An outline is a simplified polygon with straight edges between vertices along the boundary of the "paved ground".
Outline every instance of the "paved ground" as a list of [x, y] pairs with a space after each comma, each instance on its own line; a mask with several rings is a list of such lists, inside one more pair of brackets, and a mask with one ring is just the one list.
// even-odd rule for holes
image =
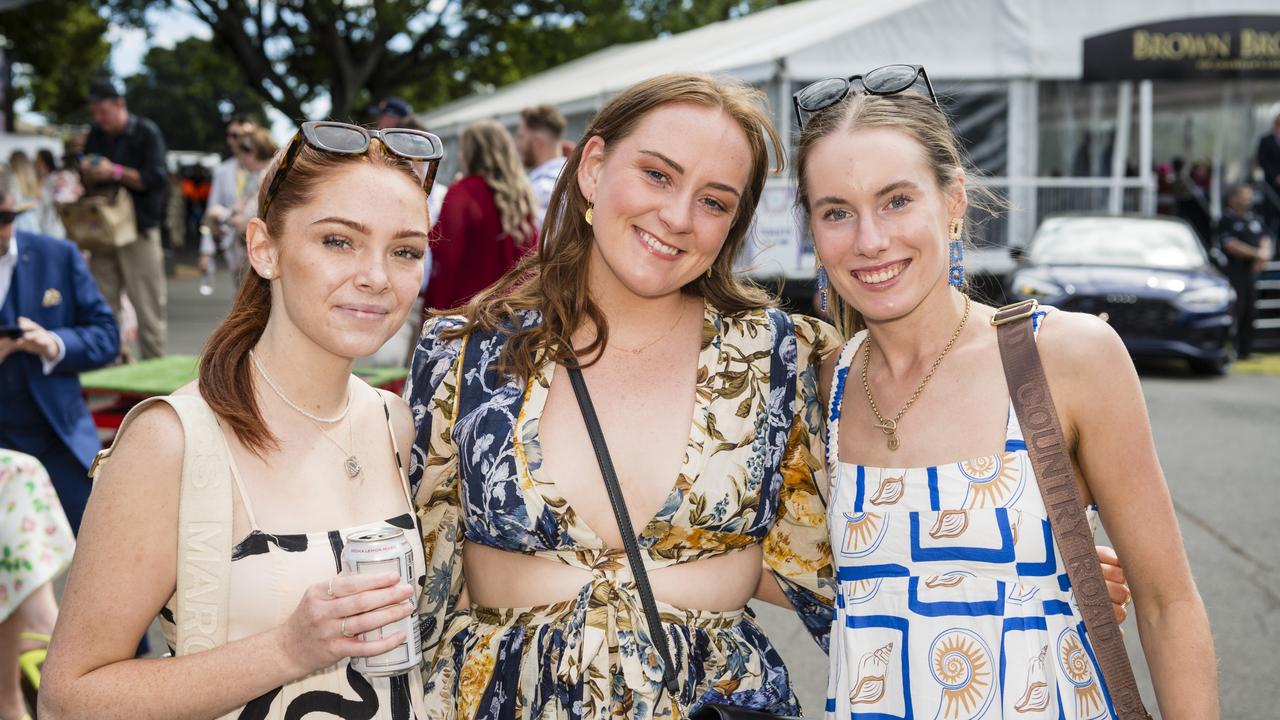
[[[1220, 659], [1223, 717], [1238, 720], [1275, 719], [1280, 695], [1280, 563], [1272, 549], [1280, 547], [1280, 524], [1276, 523], [1280, 491], [1280, 377], [1245, 372], [1214, 380], [1192, 377], [1175, 364], [1142, 367], [1144, 389], [1163, 466], [1172, 491], [1192, 567], [1209, 612]], [[791, 614], [757, 603], [756, 610], [791, 668], [797, 692], [811, 715], [820, 715], [825, 693], [826, 660]], [[196, 353], [229, 304], [232, 290], [223, 277], [211, 297], [198, 295], [198, 281], [189, 270], [170, 283], [170, 350], [175, 353]], [[1132, 619], [1127, 639], [1150, 707], [1155, 704]], [[1275, 362], [1251, 363], [1248, 369], [1267, 374]]]

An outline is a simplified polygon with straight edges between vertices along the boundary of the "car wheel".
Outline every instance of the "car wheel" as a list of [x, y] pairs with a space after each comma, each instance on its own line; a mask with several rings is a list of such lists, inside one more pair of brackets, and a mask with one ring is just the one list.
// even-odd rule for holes
[[1213, 359], [1189, 359], [1189, 365], [1193, 373], [1208, 376], [1224, 376], [1228, 374], [1233, 361], [1233, 353], [1229, 351], [1225, 351]]

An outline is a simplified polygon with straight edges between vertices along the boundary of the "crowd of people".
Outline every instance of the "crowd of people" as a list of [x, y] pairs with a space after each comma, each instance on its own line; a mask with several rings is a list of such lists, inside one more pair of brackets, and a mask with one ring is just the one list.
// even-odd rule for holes
[[[798, 214], [815, 247], [827, 321], [783, 311], [733, 269], [781, 143], [756, 89], [727, 79], [675, 73], [641, 81], [607, 103], [570, 146], [564, 117], [551, 106], [525, 109], [514, 134], [492, 120], [466, 127], [457, 146], [457, 178], [435, 182], [444, 147], [397, 97], [375, 106], [376, 126], [306, 122], [283, 149], [259, 123], [239, 116], [227, 123], [228, 159], [214, 170], [203, 201], [201, 263], [225, 265], [237, 279], [234, 305], [203, 348], [198, 379], [170, 396], [138, 405], [101, 455], [76, 374], [118, 358], [121, 296], [133, 301], [144, 357], [163, 354], [165, 294], [159, 234], [163, 211], [164, 141], [152, 122], [132, 114], [112, 82], [94, 83], [92, 132], [65, 161], [16, 159], [0, 184], [0, 325], [17, 333], [0, 341], [0, 493], [8, 513], [0, 543], [30, 560], [21, 581], [0, 587], [0, 720], [24, 717], [22, 684], [38, 691], [42, 717], [685, 718], [713, 706], [787, 716], [800, 713], [787, 669], [746, 604], [755, 599], [795, 610], [830, 662], [827, 715], [1128, 717], [1126, 684], [1098, 654], [1108, 634], [1092, 611], [1123, 621], [1131, 599], [1163, 717], [1217, 717], [1216, 671], [1208, 620], [1192, 580], [1131, 362], [1116, 334], [1097, 318], [1036, 307], [997, 310], [969, 298], [962, 280], [967, 210], [982, 200], [922, 67], [896, 65], [812, 84], [796, 94]], [[1061, 517], [1045, 492], [1043, 415], [1027, 415], [1013, 396], [1005, 324], [1025, 333], [1040, 357], [1085, 534], [1101, 519], [1114, 546], [1066, 558]], [[87, 198], [111, 188], [133, 201], [121, 242], [81, 255], [36, 208], [58, 194], [63, 169]], [[401, 531], [413, 550], [408, 575], [338, 573], [351, 535], [387, 526]], [[408, 323], [419, 328], [404, 398], [367, 386], [351, 370]], [[415, 613], [423, 661], [403, 675], [366, 674], [353, 659], [377, 656], [410, 638], [378, 630]], [[139, 640], [158, 616], [172, 658], [139, 659]], [[1226, 253], [1253, 269], [1271, 246], [1236, 233]], [[48, 585], [76, 553], [60, 612]], [[1097, 582], [1104, 594], [1085, 597], [1078, 582]]]

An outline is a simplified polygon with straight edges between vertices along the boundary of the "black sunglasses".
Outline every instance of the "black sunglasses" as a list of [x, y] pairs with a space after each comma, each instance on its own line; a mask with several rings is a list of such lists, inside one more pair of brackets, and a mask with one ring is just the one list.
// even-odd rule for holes
[[837, 104], [856, 92], [885, 96], [904, 92], [922, 83], [928, 97], [937, 106], [937, 98], [923, 66], [903, 64], [891, 64], [845, 78], [830, 78], [809, 84], [793, 95], [793, 105], [798, 126], [801, 130], [814, 114]]
[[0, 210], [0, 227], [7, 226], [13, 223], [20, 214], [25, 211], [19, 210]]
[[436, 135], [421, 130], [398, 128], [378, 130], [345, 123], [326, 121], [309, 121], [303, 123], [292, 139], [269, 185], [258, 216], [264, 220], [273, 200], [304, 143], [316, 149], [334, 154], [359, 155], [368, 152], [373, 137], [379, 139], [385, 149], [394, 156], [414, 162], [427, 162], [428, 166], [422, 182], [423, 191], [429, 194], [432, 188], [439, 162], [444, 156], [443, 144]]

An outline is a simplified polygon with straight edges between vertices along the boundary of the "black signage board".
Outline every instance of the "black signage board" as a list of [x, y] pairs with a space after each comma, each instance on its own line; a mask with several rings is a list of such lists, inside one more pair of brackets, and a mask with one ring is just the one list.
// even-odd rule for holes
[[1086, 38], [1083, 51], [1083, 81], [1259, 78], [1280, 78], [1280, 14], [1271, 15], [1194, 17], [1140, 25]]

